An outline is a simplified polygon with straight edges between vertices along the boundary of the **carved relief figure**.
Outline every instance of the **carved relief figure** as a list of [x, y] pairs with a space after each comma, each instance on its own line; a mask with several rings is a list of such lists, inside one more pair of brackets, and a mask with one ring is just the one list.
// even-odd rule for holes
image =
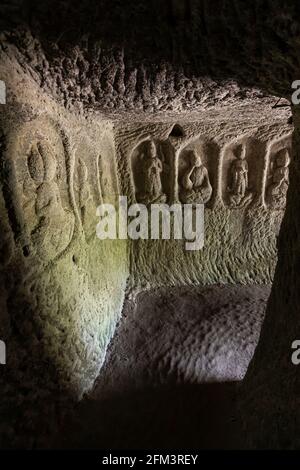
[[78, 197], [78, 201], [79, 211], [81, 219], [83, 225], [85, 225], [87, 221], [86, 221], [88, 210], [89, 203], [93, 200], [92, 199], [90, 188], [88, 181], [88, 171], [86, 166], [83, 160], [79, 157], [78, 162], [77, 172], [75, 180], [75, 187]]
[[26, 174], [23, 185], [23, 208], [26, 213], [26, 217], [32, 219], [36, 216], [35, 210], [36, 190], [38, 181], [42, 181], [43, 169], [44, 165], [41, 157], [35, 144], [32, 148], [27, 159], [28, 176]]
[[212, 188], [209, 177], [208, 171], [206, 167], [202, 162], [201, 158], [199, 154], [198, 155], [194, 149], [189, 152], [189, 165], [181, 178], [180, 183], [180, 200], [184, 203], [204, 203], [208, 202], [211, 197], [212, 193]]
[[162, 203], [166, 201], [166, 196], [163, 192], [162, 184], [161, 179], [161, 174], [163, 170], [163, 166], [162, 162], [158, 156], [155, 143], [150, 140], [148, 148], [148, 155], [142, 155], [142, 164], [141, 175], [143, 179], [143, 191], [137, 193], [137, 198], [138, 202], [149, 204], [154, 203]]
[[66, 248], [71, 240], [74, 226], [74, 218], [72, 214], [65, 211], [62, 205], [59, 188], [56, 181], [57, 163], [52, 150], [39, 142], [32, 146], [28, 159], [28, 170], [31, 178], [35, 186], [36, 192], [34, 207], [37, 220], [39, 221], [31, 233], [32, 241], [36, 249], [39, 256], [48, 259], [52, 259]]
[[266, 201], [269, 206], [273, 209], [284, 209], [286, 201], [286, 196], [288, 187], [289, 179], [289, 168], [288, 168], [290, 161], [289, 153], [287, 149], [282, 149], [275, 155], [275, 162], [272, 173], [271, 177], [271, 181], [267, 189], [266, 196]]
[[102, 158], [101, 154], [99, 154], [96, 161], [97, 168], [96, 170], [97, 182], [98, 200], [99, 204], [102, 204], [103, 202], [102, 180], [103, 172], [101, 163], [102, 159]]
[[234, 207], [242, 207], [249, 202], [253, 198], [253, 194], [248, 190], [248, 164], [246, 160], [246, 147], [243, 145], [239, 145], [236, 149], [234, 153], [236, 158], [232, 162], [230, 168], [230, 173], [229, 178], [230, 184], [228, 188], [229, 198], [230, 204]]

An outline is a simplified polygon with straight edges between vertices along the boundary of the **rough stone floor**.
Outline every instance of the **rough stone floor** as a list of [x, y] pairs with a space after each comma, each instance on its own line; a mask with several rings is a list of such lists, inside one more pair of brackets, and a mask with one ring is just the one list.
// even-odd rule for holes
[[265, 307], [270, 291], [270, 286], [214, 286], [205, 288], [176, 288], [142, 292], [125, 302], [123, 316], [113, 340], [110, 345], [104, 366], [92, 393], [81, 402], [72, 420], [67, 425], [57, 443], [57, 447], [100, 448], [147, 448], [173, 449], [188, 448], [208, 449], [215, 448], [232, 448], [243, 447], [236, 419], [236, 396], [239, 382], [244, 375], [257, 343]]

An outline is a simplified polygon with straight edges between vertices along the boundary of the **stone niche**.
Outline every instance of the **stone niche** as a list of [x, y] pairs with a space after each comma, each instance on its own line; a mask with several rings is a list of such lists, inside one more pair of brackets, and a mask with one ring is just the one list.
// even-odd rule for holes
[[[8, 362], [1, 380], [3, 410], [11, 408], [10, 425], [1, 422], [4, 439], [13, 446], [44, 446], [57, 425], [57, 417], [72, 403], [91, 390], [103, 364], [107, 348], [121, 315], [125, 294], [147, 288], [224, 283], [262, 284], [271, 282], [276, 262], [276, 238], [283, 214], [288, 180], [292, 128], [285, 117], [268, 118], [268, 109], [222, 110], [214, 115], [208, 110], [200, 114], [167, 116], [151, 120], [149, 116], [125, 118], [104, 117], [95, 111], [67, 109], [44, 92], [24, 74], [4, 62], [0, 71], [9, 86], [9, 100], [0, 117], [1, 171], [1, 192], [0, 196], [1, 226], [0, 338], [8, 345]], [[96, 207], [103, 202], [114, 203], [119, 195], [125, 195], [131, 203], [205, 203], [205, 241], [203, 250], [189, 252], [184, 249], [185, 240], [99, 240], [96, 236]], [[20, 423], [21, 429], [12, 433], [17, 442], [11, 442], [11, 428], [17, 429]], [[30, 427], [31, 421], [40, 432], [41, 438]], [[25, 427], [20, 414], [29, 414]], [[156, 177], [148, 179], [149, 171], [154, 169]]]
[[[117, 159], [122, 170], [121, 191], [132, 201], [146, 204], [159, 202], [174, 203], [203, 203], [205, 207], [205, 234], [204, 249], [197, 251], [185, 251], [183, 240], [139, 240], [131, 243], [131, 284], [133, 288], [189, 284], [238, 283], [246, 284], [271, 282], [276, 262], [276, 239], [284, 211], [288, 181], [288, 169], [291, 152], [291, 127], [285, 120], [268, 123], [257, 121], [257, 114], [252, 116], [252, 120], [242, 120], [239, 114], [227, 121], [225, 110], [224, 119], [219, 115], [214, 121], [203, 115], [198, 121], [160, 122], [152, 124], [120, 122], [115, 125], [115, 135]], [[157, 178], [152, 181], [147, 170], [154, 161], [157, 169]]]

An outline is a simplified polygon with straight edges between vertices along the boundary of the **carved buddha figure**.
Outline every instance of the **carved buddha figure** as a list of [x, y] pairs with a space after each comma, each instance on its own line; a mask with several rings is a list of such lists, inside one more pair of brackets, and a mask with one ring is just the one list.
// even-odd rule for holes
[[142, 158], [142, 173], [144, 186], [144, 190], [136, 195], [139, 202], [148, 204], [155, 203], [162, 203], [166, 201], [166, 196], [163, 192], [161, 180], [161, 174], [163, 170], [163, 166], [161, 161], [157, 154], [156, 146], [153, 141], [149, 141], [148, 154]]
[[286, 195], [288, 187], [289, 179], [289, 170], [288, 166], [290, 161], [289, 153], [287, 149], [281, 149], [277, 154], [275, 158], [275, 163], [270, 183], [267, 189], [266, 199], [271, 208], [276, 209], [282, 209], [285, 207], [286, 199]]
[[206, 203], [210, 199], [212, 192], [212, 187], [210, 183], [209, 176], [207, 169], [203, 163], [199, 154], [198, 155], [194, 149], [189, 152], [189, 163], [188, 167], [182, 177], [180, 183], [181, 188], [180, 193], [180, 200], [184, 203]]
[[241, 207], [251, 200], [253, 196], [248, 190], [248, 164], [246, 160], [246, 146], [239, 145], [235, 152], [236, 159], [231, 163], [230, 170], [230, 185], [228, 189], [229, 193], [229, 200], [231, 205], [235, 207]]
[[31, 234], [33, 242], [37, 249], [39, 255], [43, 257], [50, 258], [54, 257], [66, 248], [72, 237], [74, 223], [74, 219], [72, 215], [64, 210], [61, 200], [59, 188], [55, 180], [57, 168], [56, 160], [50, 149], [46, 149], [42, 144], [38, 143], [32, 147], [28, 160], [28, 168], [30, 175], [36, 186], [35, 213], [39, 222]]

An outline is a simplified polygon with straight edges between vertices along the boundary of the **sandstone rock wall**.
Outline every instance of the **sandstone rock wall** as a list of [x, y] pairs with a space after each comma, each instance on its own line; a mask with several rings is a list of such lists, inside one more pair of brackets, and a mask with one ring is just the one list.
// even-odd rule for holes
[[[186, 251], [184, 234], [182, 240], [174, 240], [174, 233], [171, 229], [171, 240], [131, 240], [131, 286], [135, 288], [172, 285], [197, 284], [204, 285], [216, 283], [271, 283], [276, 263], [276, 240], [284, 210], [287, 185], [283, 185], [276, 196], [274, 191], [276, 174], [283, 171], [288, 179], [288, 168], [291, 149], [291, 126], [286, 119], [269, 117], [267, 107], [251, 111], [243, 108], [243, 119], [236, 108], [227, 119], [226, 109], [216, 116], [204, 112], [196, 122], [191, 122], [187, 119], [175, 122], [133, 123], [119, 122], [115, 123], [117, 157], [120, 170], [121, 189], [130, 202], [178, 204], [198, 202], [205, 204], [204, 221], [204, 249], [192, 251]], [[149, 148], [153, 143], [162, 166], [161, 179], [161, 194], [155, 199], [142, 195], [147, 181], [143, 181], [143, 171], [149, 158]], [[189, 173], [191, 152], [201, 158], [203, 171], [207, 171], [208, 178], [198, 190], [188, 192], [183, 188], [185, 175]], [[244, 188], [233, 187], [233, 177], [241, 166], [243, 173], [238, 174]]]
[[[7, 343], [9, 361], [3, 376], [3, 409], [9, 409], [11, 428], [3, 421], [4, 434], [9, 441], [10, 433], [19, 437], [19, 444], [28, 446], [27, 431], [31, 445], [40, 445], [57, 425], [55, 414], [90, 390], [99, 373], [109, 341], [120, 317], [127, 280], [129, 290], [162, 286], [204, 285], [218, 283], [268, 283], [272, 280], [276, 259], [276, 239], [284, 210], [290, 160], [292, 127], [285, 112], [275, 110], [270, 117], [270, 99], [260, 105], [225, 107], [221, 112], [214, 109], [182, 116], [169, 114], [163, 120], [144, 115], [140, 121], [109, 118], [99, 112], [73, 107], [67, 110], [46, 94], [19, 62], [8, 54], [2, 54], [1, 77], [7, 83], [7, 102], [1, 113], [1, 188], [2, 261], [1, 336]], [[96, 207], [103, 202], [115, 203], [119, 195], [127, 196], [129, 202], [178, 204], [200, 202], [205, 203], [205, 245], [203, 250], [189, 252], [184, 249], [185, 240], [99, 240], [96, 236]], [[151, 147], [161, 168], [159, 191], [155, 198], [145, 189], [150, 185], [142, 178]], [[190, 172], [191, 155], [200, 161], [205, 181], [200, 188], [191, 191], [184, 186], [185, 175]], [[19, 413], [28, 413], [34, 425], [31, 434]], [[47, 424], [42, 413], [49, 399], [53, 404]], [[42, 438], [37, 438], [34, 430], [38, 421], [43, 421]], [[232, 186], [232, 176], [242, 169], [238, 186]]]
[[[187, 145], [199, 145], [203, 140], [211, 149], [205, 152], [204, 165], [209, 176], [212, 193], [207, 203], [207, 232], [210, 249], [193, 255], [167, 243], [150, 247], [142, 242], [130, 247], [132, 284], [139, 282], [142, 286], [199, 282], [263, 282], [271, 279], [276, 258], [275, 239], [282, 212], [269, 206], [268, 188], [277, 182], [272, 160], [291, 131], [286, 122], [289, 114], [271, 108], [277, 101], [269, 94], [290, 98], [292, 81], [299, 78], [299, 2], [224, 0], [156, 1], [129, 1], [125, 10], [122, 3], [109, 1], [45, 2], [15, 0], [1, 5], [0, 28], [1, 79], [7, 83], [8, 104], [1, 108], [1, 334], [8, 344], [7, 352], [12, 362], [5, 368], [3, 394], [10, 399], [10, 408], [4, 399], [5, 422], [12, 422], [8, 433], [30, 438], [38, 427], [32, 424], [36, 419], [55, 427], [50, 418], [56, 413], [49, 404], [54, 394], [68, 402], [69, 395], [79, 397], [91, 386], [103, 361], [105, 349], [120, 314], [129, 268], [128, 243], [112, 241], [99, 243], [90, 238], [90, 216], [104, 192], [118, 194], [121, 189], [132, 198], [136, 197], [136, 180], [131, 172], [133, 158], [138, 164], [141, 140], [154, 140], [156, 145], [166, 141], [173, 168], [173, 179], [163, 191], [166, 196], [178, 194], [181, 153]], [[244, 416], [245, 425], [255, 436], [253, 445], [285, 446], [299, 444], [297, 434], [297, 394], [299, 387], [297, 373], [290, 363], [290, 343], [298, 334], [299, 235], [298, 158], [294, 158], [291, 170], [292, 181], [279, 244], [279, 260], [264, 330], [245, 387], [248, 409]], [[254, 152], [246, 153], [247, 159], [257, 153], [256, 163], [247, 160], [250, 183], [254, 172], [253, 200], [244, 209], [232, 208], [226, 192], [227, 172], [235, 159], [225, 151], [241, 140], [254, 145]], [[176, 122], [187, 134], [182, 148], [170, 142], [169, 133]], [[294, 156], [298, 151], [299, 117], [295, 110]], [[202, 112], [215, 108], [215, 119], [203, 119]], [[219, 116], [228, 106], [232, 107], [222, 126]], [[252, 115], [237, 106], [240, 102], [254, 109]], [[286, 171], [286, 164], [278, 163], [277, 170], [282, 176]], [[44, 414], [33, 404], [43, 403]], [[214, 230], [222, 226], [222, 238]], [[11, 395], [12, 390], [20, 390], [18, 397]], [[107, 119], [120, 121], [113, 126]], [[250, 120], [243, 123], [241, 113]], [[274, 123], [275, 114], [281, 117]]]
[[[37, 429], [41, 440], [45, 439], [66, 403], [79, 398], [92, 387], [104, 360], [106, 349], [121, 313], [128, 271], [128, 257], [126, 243], [116, 240], [99, 241], [96, 236], [96, 207], [103, 201], [111, 201], [118, 192], [118, 181], [115, 160], [114, 137], [111, 123], [100, 119], [89, 120], [85, 117], [67, 112], [46, 96], [24, 75], [20, 77], [17, 70], [4, 62], [0, 74], [8, 86], [8, 104], [1, 109], [1, 308], [0, 334], [7, 345], [7, 365], [1, 369], [1, 407], [5, 417], [1, 422], [9, 445], [38, 445]], [[17, 435], [20, 442], [13, 442]]]
[[298, 404], [299, 376], [298, 367], [292, 363], [291, 356], [293, 351], [292, 346], [293, 341], [300, 338], [299, 323], [299, 228], [299, 128], [300, 124], [298, 107], [294, 107], [293, 112], [296, 129], [293, 135], [293, 156], [291, 166], [291, 177], [290, 188], [288, 192], [287, 206], [280, 233], [278, 247], [278, 261], [273, 284], [259, 343], [256, 352], [248, 370], [243, 388], [242, 414], [246, 417], [243, 421], [250, 445], [256, 448], [286, 448], [295, 449], [300, 447], [299, 436], [299, 417]]

